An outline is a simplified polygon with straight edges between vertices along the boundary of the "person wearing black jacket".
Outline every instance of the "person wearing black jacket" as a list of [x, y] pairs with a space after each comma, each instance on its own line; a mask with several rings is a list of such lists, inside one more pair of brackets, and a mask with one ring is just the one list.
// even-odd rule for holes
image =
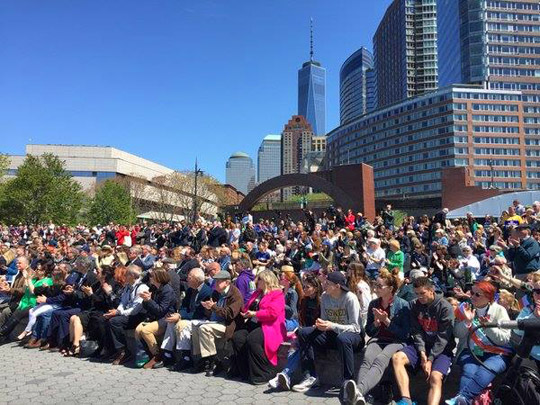
[[241, 241], [245, 243], [250, 242], [254, 243], [257, 239], [257, 235], [255, 231], [251, 222], [248, 222], [244, 231], [241, 237]]
[[216, 220], [212, 229], [208, 233], [208, 245], [215, 248], [227, 243], [227, 234], [226, 230], [222, 228], [221, 223]]
[[90, 271], [92, 264], [91, 258], [86, 257], [79, 257], [76, 263], [79, 276], [71, 285], [68, 281], [61, 295], [56, 297], [48, 298], [46, 302], [50, 304], [62, 305], [62, 308], [53, 312], [49, 329], [48, 339], [50, 347], [55, 347], [64, 349], [67, 354], [67, 342], [69, 334], [70, 319], [72, 315], [80, 313], [81, 311], [90, 309], [92, 302], [88, 295], [84, 293], [83, 287], [91, 287], [94, 291], [100, 287], [100, 283], [95, 274]]
[[177, 300], [174, 290], [170, 285], [170, 276], [166, 269], [156, 268], [150, 274], [150, 283], [156, 290], [152, 293], [148, 291], [140, 294], [143, 300], [143, 307], [146, 312], [147, 319], [136, 327], [135, 331], [135, 335], [138, 340], [145, 340], [152, 357], [143, 367], [146, 369], [152, 369], [156, 363], [161, 362], [161, 356], [156, 338], [163, 335], [167, 327], [166, 317], [176, 312]]
[[540, 245], [531, 235], [531, 230], [529, 225], [519, 225], [512, 233], [509, 239], [508, 259], [513, 262], [514, 273], [518, 279], [523, 280], [527, 277], [528, 274], [537, 270], [540, 266]]
[[75, 356], [80, 353], [80, 340], [84, 331], [88, 340], [97, 340], [99, 343], [99, 348], [95, 353], [99, 353], [104, 346], [105, 342], [103, 340], [106, 335], [106, 321], [103, 314], [117, 307], [120, 301], [120, 297], [125, 283], [125, 267], [118, 267], [115, 275], [110, 267], [104, 266], [101, 273], [98, 277], [100, 284], [99, 288], [95, 291], [89, 286], [82, 286], [81, 289], [89, 298], [91, 302], [90, 309], [84, 311], [70, 317], [70, 339], [72, 345], [67, 355]]

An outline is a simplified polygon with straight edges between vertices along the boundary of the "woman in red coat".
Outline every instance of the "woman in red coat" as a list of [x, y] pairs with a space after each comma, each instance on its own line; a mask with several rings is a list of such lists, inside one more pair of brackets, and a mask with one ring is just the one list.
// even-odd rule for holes
[[256, 277], [256, 290], [241, 312], [246, 322], [238, 328], [233, 336], [232, 341], [234, 352], [234, 358], [232, 364], [232, 374], [241, 375], [243, 379], [255, 384], [264, 384], [275, 376], [277, 372], [278, 356], [278, 349], [286, 337], [285, 318], [285, 300], [278, 280], [272, 271], [265, 270]]
[[345, 217], [346, 228], [350, 231], [354, 231], [355, 229], [355, 216], [352, 210], [350, 209], [349, 209], [347, 214]]

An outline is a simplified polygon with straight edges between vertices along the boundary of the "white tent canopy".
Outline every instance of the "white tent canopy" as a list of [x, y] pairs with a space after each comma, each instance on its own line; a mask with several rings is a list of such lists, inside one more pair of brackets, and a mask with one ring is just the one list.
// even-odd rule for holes
[[467, 212], [471, 212], [474, 217], [483, 217], [487, 215], [496, 217], [500, 217], [502, 211], [507, 210], [514, 200], [517, 200], [525, 206], [530, 205], [535, 201], [540, 201], [540, 191], [522, 191], [520, 192], [507, 193], [486, 199], [452, 210], [447, 215], [448, 219], [465, 217]]

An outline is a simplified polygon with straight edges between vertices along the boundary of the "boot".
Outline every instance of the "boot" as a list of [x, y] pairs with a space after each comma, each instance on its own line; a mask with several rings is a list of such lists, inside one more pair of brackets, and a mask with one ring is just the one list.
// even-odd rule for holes
[[15, 328], [19, 321], [16, 317], [12, 316], [11, 316], [4, 324], [0, 329], [0, 337], [5, 337], [7, 338], [14, 328]]

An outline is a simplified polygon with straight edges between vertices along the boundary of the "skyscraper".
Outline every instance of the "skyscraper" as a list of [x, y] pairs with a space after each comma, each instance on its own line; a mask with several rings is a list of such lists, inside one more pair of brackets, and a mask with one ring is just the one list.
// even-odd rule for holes
[[374, 101], [375, 89], [369, 87], [375, 85], [373, 78], [367, 75], [373, 75], [373, 56], [366, 48], [361, 47], [348, 58], [343, 64], [340, 70], [340, 119], [341, 125], [374, 109]]
[[246, 194], [254, 188], [255, 184], [255, 168], [252, 159], [245, 152], [236, 152], [230, 156], [226, 164], [226, 183], [232, 185], [239, 191]]
[[394, 0], [388, 8], [373, 38], [373, 43], [377, 89], [377, 103], [379, 108], [398, 102], [407, 98], [435, 90], [438, 82], [437, 61], [437, 11], [436, 0]]
[[259, 184], [271, 178], [279, 176], [281, 173], [281, 135], [267, 135], [263, 140], [258, 150], [258, 155], [257, 180]]
[[[523, 103], [523, 121], [500, 113], [508, 111], [503, 109], [478, 111], [473, 117], [475, 132], [483, 132], [489, 134], [480, 134], [491, 144], [505, 142], [504, 132], [494, 130], [492, 122], [511, 122], [517, 129], [523, 124], [524, 132], [524, 139], [520, 141], [526, 152], [526, 170], [527, 188], [540, 189], [540, 3], [536, 0], [496, 1], [460, 0], [438, 0], [440, 42], [439, 47], [439, 62], [441, 66], [440, 85], [445, 86], [453, 83], [478, 84], [487, 89], [500, 90], [521, 91]], [[495, 168], [487, 166], [483, 170], [503, 170], [505, 161], [495, 160]], [[473, 104], [472, 109], [477, 111], [477, 105]]]
[[[300, 173], [302, 168], [302, 164], [304, 157], [312, 150], [313, 138], [313, 131], [311, 126], [304, 116], [296, 115], [291, 118], [285, 126], [281, 139], [281, 174]], [[282, 194], [284, 199], [288, 198], [291, 194], [299, 192], [299, 187], [284, 189]]]
[[304, 63], [298, 73], [298, 115], [304, 116], [311, 125], [315, 134], [320, 135], [325, 135], [326, 131], [326, 69], [321, 66], [321, 64], [313, 59], [313, 29], [311, 29], [310, 54], [310, 60]]

